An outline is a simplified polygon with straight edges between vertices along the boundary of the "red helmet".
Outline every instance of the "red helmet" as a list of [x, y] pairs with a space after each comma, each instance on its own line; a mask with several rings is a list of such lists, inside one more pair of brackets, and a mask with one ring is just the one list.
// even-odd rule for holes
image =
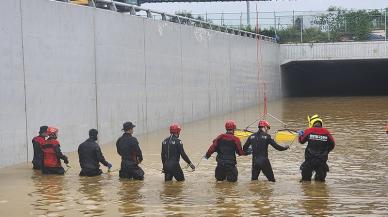
[[181, 126], [180, 128], [179, 124], [176, 123], [172, 123], [170, 126], [170, 133], [175, 134], [179, 134], [181, 130]]
[[54, 127], [48, 127], [47, 132], [48, 135], [57, 134], [58, 133], [58, 129]]
[[261, 120], [260, 122], [259, 120], [258, 127], [268, 127], [268, 129], [270, 129], [270, 125], [269, 122], [268, 122], [265, 120]]
[[235, 121], [231, 120], [227, 120], [229, 121], [226, 121], [225, 125], [225, 129], [228, 130], [235, 130], [236, 129], [236, 125]]

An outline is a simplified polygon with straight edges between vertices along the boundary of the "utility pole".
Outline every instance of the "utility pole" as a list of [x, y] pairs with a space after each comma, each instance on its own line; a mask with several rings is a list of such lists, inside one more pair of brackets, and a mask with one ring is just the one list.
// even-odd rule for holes
[[250, 5], [249, 1], [250, 0], [246, 1], [247, 11], [247, 26], [250, 26]]
[[277, 24], [276, 17], [276, 13], [274, 10], [274, 24], [275, 36], [277, 36]]
[[304, 18], [302, 14], [301, 19], [301, 20], [300, 24], [301, 22], [300, 27], [300, 38], [302, 44], [303, 42], [303, 18]]

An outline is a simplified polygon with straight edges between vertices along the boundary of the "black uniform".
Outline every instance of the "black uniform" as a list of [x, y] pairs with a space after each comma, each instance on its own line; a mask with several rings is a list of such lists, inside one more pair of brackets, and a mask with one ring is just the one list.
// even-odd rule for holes
[[185, 178], [182, 170], [179, 163], [180, 159], [181, 156], [187, 164], [191, 164], [191, 162], [184, 150], [183, 145], [180, 139], [174, 135], [171, 135], [171, 136], [165, 139], [162, 143], [162, 148], [161, 155], [163, 166], [163, 170], [165, 174], [165, 181], [171, 181], [173, 177], [178, 181], [183, 181]]
[[241, 147], [241, 143], [239, 138], [232, 134], [226, 133], [218, 136], [213, 142], [213, 143], [208, 150], [206, 154], [206, 158], [208, 158], [215, 152], [217, 152], [217, 166], [215, 172], [215, 177], [217, 181], [224, 181], [225, 179], [230, 182], [236, 182], [238, 178], [238, 171], [236, 165], [237, 164], [236, 157], [236, 153], [239, 155], [245, 155]]
[[251, 180], [258, 180], [259, 173], [262, 171], [269, 181], [275, 182], [273, 171], [268, 156], [268, 145], [270, 145], [279, 151], [283, 151], [289, 149], [279, 145], [272, 139], [270, 135], [264, 132], [259, 131], [251, 135], [247, 140], [243, 147], [244, 152], [248, 153], [249, 147], [252, 147], [252, 175]]
[[92, 138], [90, 138], [86, 140], [86, 141], [79, 145], [78, 150], [79, 160], [81, 168], [80, 176], [96, 176], [101, 174], [102, 172], [100, 168], [100, 161], [103, 165], [108, 167], [109, 164], [105, 159], [102, 153], [99, 145], [95, 142], [96, 140]]
[[324, 128], [318, 127], [313, 127], [306, 130], [303, 135], [299, 137], [299, 142], [302, 143], [309, 142], [305, 150], [305, 160], [300, 167], [302, 175], [302, 181], [311, 181], [313, 171], [316, 171], [315, 180], [320, 181], [325, 181], [329, 168], [327, 164], [328, 154], [334, 149], [335, 145], [334, 139], [328, 130]]
[[117, 140], [116, 145], [118, 154], [120, 155], [122, 159], [121, 164], [121, 168], [119, 172], [120, 178], [124, 178], [142, 180], [144, 179], [144, 171], [137, 165], [143, 161], [142, 153], [139, 146], [138, 140], [134, 137], [128, 133], [125, 133]]
[[43, 153], [41, 149], [41, 146], [45, 144], [45, 137], [40, 135], [38, 136], [37, 136], [32, 139], [33, 147], [34, 154], [32, 162], [33, 164], [33, 169], [39, 170], [42, 169], [43, 161]]

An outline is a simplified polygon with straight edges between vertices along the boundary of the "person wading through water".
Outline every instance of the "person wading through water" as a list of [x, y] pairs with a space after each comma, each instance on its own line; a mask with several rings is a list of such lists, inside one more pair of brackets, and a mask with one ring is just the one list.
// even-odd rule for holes
[[45, 141], [46, 141], [47, 133], [48, 126], [41, 126], [39, 131], [39, 135], [35, 137], [32, 139], [33, 147], [34, 154], [32, 162], [34, 171], [35, 170], [40, 170], [42, 169], [43, 159], [43, 153], [41, 149], [41, 146], [44, 145]]
[[106, 161], [101, 151], [101, 147], [97, 144], [98, 136], [98, 131], [95, 129], [90, 129], [89, 132], [89, 137], [86, 141], [79, 145], [78, 149], [79, 161], [81, 169], [80, 176], [96, 176], [102, 174], [102, 170], [100, 168], [100, 163], [101, 163], [109, 169], [109, 171], [112, 166], [113, 165]]
[[326, 177], [329, 170], [327, 163], [328, 158], [328, 154], [333, 150], [335, 146], [335, 142], [332, 136], [328, 130], [322, 127], [323, 123], [322, 119], [316, 114], [309, 118], [309, 128], [304, 131], [298, 131], [299, 135], [299, 141], [301, 144], [308, 143], [305, 152], [305, 160], [300, 167], [302, 177], [301, 181], [311, 181], [313, 171], [315, 171], [315, 180], [318, 181], [324, 182]]
[[141, 167], [138, 166], [143, 160], [142, 152], [139, 146], [139, 142], [136, 138], [132, 136], [135, 125], [131, 122], [125, 122], [122, 129], [124, 132], [122, 136], [117, 140], [116, 145], [118, 154], [120, 155], [122, 160], [121, 163], [121, 167], [119, 173], [119, 177], [122, 178], [132, 179], [139, 180], [144, 180], [144, 172]]
[[287, 145], [284, 147], [276, 143], [271, 137], [268, 133], [269, 128], [270, 130], [270, 125], [267, 121], [263, 120], [258, 122], [258, 126], [259, 130], [255, 133], [250, 136], [247, 140], [243, 147], [244, 152], [247, 154], [252, 154], [252, 173], [251, 180], [258, 180], [259, 175], [262, 170], [265, 176], [266, 176], [268, 181], [275, 182], [275, 178], [270, 161], [268, 157], [268, 146], [270, 145], [277, 150], [282, 151], [289, 149], [289, 146]]
[[187, 155], [184, 150], [182, 141], [179, 138], [181, 128], [178, 124], [174, 123], [170, 125], [170, 136], [165, 139], [162, 143], [161, 157], [163, 166], [163, 171], [165, 175], [165, 181], [171, 181], [173, 177], [178, 181], [183, 181], [185, 180], [183, 172], [179, 163], [181, 156], [185, 162], [190, 166], [193, 171], [195, 170], [195, 166], [192, 163]]
[[226, 133], [219, 135], [215, 140], [214, 138], [213, 143], [208, 150], [204, 157], [206, 159], [210, 158], [211, 155], [215, 152], [217, 152], [217, 156], [216, 158], [217, 162], [217, 166], [215, 170], [215, 177], [217, 181], [224, 181], [225, 179], [230, 182], [236, 182], [238, 178], [238, 171], [236, 165], [237, 164], [236, 157], [236, 153], [241, 156], [245, 154], [241, 147], [241, 143], [238, 137], [234, 136], [234, 132], [236, 128], [236, 123], [232, 120], [228, 120], [225, 124]]
[[64, 168], [61, 165], [61, 158], [67, 166], [68, 162], [69, 164], [68, 157], [64, 155], [61, 151], [59, 141], [57, 140], [58, 134], [58, 129], [53, 127], [48, 127], [48, 128], [47, 132], [49, 137], [41, 147], [43, 154], [43, 162], [42, 173], [45, 174], [58, 174], [63, 175], [65, 172]]

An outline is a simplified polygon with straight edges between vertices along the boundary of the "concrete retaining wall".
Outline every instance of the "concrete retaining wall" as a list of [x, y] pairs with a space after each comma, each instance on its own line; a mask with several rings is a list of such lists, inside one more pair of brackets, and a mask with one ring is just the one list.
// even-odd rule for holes
[[327, 43], [315, 43], [293, 44], [285, 44], [280, 46], [281, 58], [281, 63], [283, 64], [291, 61], [318, 60], [335, 60], [358, 59], [369, 59], [388, 58], [388, 42], [382, 41], [378, 41], [374, 42], [349, 42]]
[[[32, 154], [31, 138], [37, 134], [39, 126], [46, 124], [60, 128], [60, 140], [64, 151], [73, 151], [86, 138], [88, 129], [99, 127], [101, 144], [112, 143], [121, 134], [120, 129], [124, 121], [131, 120], [137, 125], [136, 132], [140, 134], [155, 130], [166, 126], [173, 121], [184, 123], [236, 110], [256, 104], [259, 98], [257, 72], [256, 41], [255, 39], [167, 22], [159, 21], [98, 9], [45, 0], [4, 0], [0, 9], [0, 108], [0, 167], [31, 160]], [[267, 84], [267, 90], [270, 101], [281, 97], [279, 58], [279, 45], [260, 41], [259, 46], [262, 54], [260, 68], [260, 75]]]

